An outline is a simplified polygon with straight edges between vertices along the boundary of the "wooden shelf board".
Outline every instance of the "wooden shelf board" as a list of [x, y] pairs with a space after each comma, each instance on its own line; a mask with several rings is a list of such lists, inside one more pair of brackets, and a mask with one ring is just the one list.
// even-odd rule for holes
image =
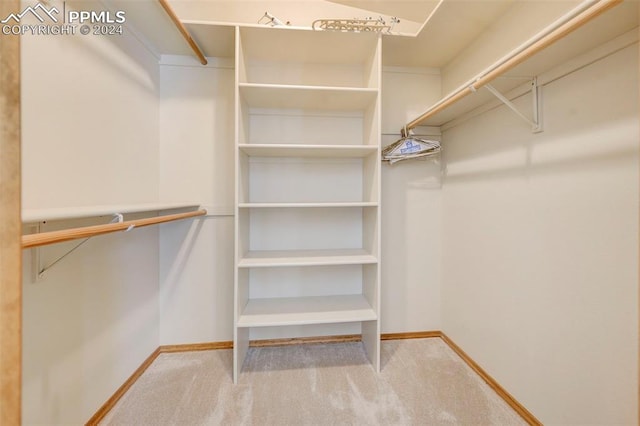
[[344, 249], [340, 250], [294, 250], [272, 251], [250, 251], [241, 258], [238, 263], [238, 268], [273, 267], [304, 266], [354, 265], [363, 264], [374, 264], [378, 262], [376, 257], [366, 250], [360, 249]]
[[254, 327], [321, 324], [369, 321], [377, 320], [377, 315], [363, 295], [342, 295], [340, 296], [329, 296], [286, 298], [253, 299], [249, 300], [237, 322], [237, 327]]
[[341, 208], [348, 207], [377, 207], [379, 203], [377, 202], [323, 202], [301, 203], [292, 202], [290, 203], [241, 203], [237, 206], [242, 209], [243, 208], [332, 208], [337, 207]]
[[240, 83], [239, 87], [241, 95], [249, 107], [261, 108], [328, 110], [365, 110], [374, 103], [378, 94], [378, 89], [343, 87], [287, 85]]
[[265, 157], [321, 157], [354, 158], [362, 158], [377, 153], [379, 147], [371, 145], [314, 145], [292, 144], [242, 144], [238, 146], [241, 151], [250, 156]]

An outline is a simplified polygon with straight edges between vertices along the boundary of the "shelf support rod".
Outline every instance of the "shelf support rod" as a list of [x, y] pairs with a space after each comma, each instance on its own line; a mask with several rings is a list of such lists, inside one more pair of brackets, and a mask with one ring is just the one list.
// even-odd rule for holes
[[22, 249], [57, 243], [78, 239], [82, 239], [104, 234], [122, 231], [128, 231], [132, 229], [200, 216], [205, 216], [208, 212], [204, 209], [194, 211], [167, 215], [127, 221], [119, 221], [115, 223], [76, 228], [47, 232], [39, 234], [22, 235]]
[[534, 78], [531, 83], [532, 87], [533, 107], [533, 120], [530, 119], [525, 115], [508, 99], [490, 84], [488, 82], [484, 87], [506, 106], [512, 110], [517, 115], [525, 121], [531, 126], [534, 133], [538, 133], [542, 131], [542, 127], [540, 121], [539, 106], [540, 108], [539, 92], [536, 78]]

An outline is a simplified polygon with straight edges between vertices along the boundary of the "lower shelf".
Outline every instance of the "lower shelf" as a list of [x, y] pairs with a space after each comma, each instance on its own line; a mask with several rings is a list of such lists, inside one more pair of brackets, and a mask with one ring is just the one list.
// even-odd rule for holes
[[342, 250], [297, 250], [265, 251], [249, 251], [238, 261], [238, 268], [263, 267], [309, 266], [336, 265], [363, 264], [370, 264], [377, 263], [377, 258], [367, 251], [362, 249], [346, 249]]
[[258, 327], [338, 323], [368, 321], [377, 320], [377, 314], [363, 295], [341, 295], [335, 296], [253, 299], [248, 302], [238, 320], [237, 327]]

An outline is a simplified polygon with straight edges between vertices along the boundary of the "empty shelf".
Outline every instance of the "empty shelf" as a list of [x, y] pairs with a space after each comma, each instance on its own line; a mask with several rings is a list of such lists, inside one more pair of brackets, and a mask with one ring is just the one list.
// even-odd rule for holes
[[294, 203], [243, 203], [239, 204], [239, 208], [316, 208], [339, 207], [378, 207], [378, 202], [324, 202], [302, 203], [292, 202]]
[[362, 158], [377, 152], [378, 147], [370, 145], [309, 145], [287, 144], [243, 144], [239, 146], [241, 151], [250, 156], [265, 157], [326, 157], [349, 158]]
[[[325, 31], [292, 31], [288, 26], [268, 28], [264, 26], [256, 27], [243, 26], [240, 30], [243, 50], [249, 60], [266, 61], [287, 63], [355, 65], [365, 65], [370, 59], [371, 52], [376, 49], [377, 34], [371, 33], [349, 33]], [[341, 48], [329, 48], [337, 45]]]
[[342, 295], [336, 296], [255, 299], [249, 300], [238, 320], [237, 327], [256, 327], [340, 323], [377, 320], [377, 315], [363, 295]]
[[257, 84], [241, 83], [239, 87], [241, 95], [250, 107], [265, 108], [278, 108], [283, 109], [298, 108], [316, 110], [354, 110], [361, 111], [366, 109], [375, 101], [378, 94], [378, 89], [343, 87], [307, 86], [288, 85]]
[[306, 266], [345, 265], [372, 264], [377, 263], [377, 258], [368, 251], [361, 249], [344, 249], [340, 250], [295, 250], [273, 251], [250, 251], [238, 262], [238, 268], [267, 267]]

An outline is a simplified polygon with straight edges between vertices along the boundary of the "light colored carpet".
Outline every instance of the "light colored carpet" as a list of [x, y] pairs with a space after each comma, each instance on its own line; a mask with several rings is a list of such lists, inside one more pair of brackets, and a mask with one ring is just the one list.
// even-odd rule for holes
[[382, 341], [382, 373], [376, 374], [368, 362], [360, 343], [316, 344], [282, 347], [250, 348], [238, 385], [232, 385], [232, 350], [161, 354], [104, 419], [102, 425], [448, 425], [453, 424], [476, 425], [522, 425], [527, 424], [500, 398], [439, 338]]

